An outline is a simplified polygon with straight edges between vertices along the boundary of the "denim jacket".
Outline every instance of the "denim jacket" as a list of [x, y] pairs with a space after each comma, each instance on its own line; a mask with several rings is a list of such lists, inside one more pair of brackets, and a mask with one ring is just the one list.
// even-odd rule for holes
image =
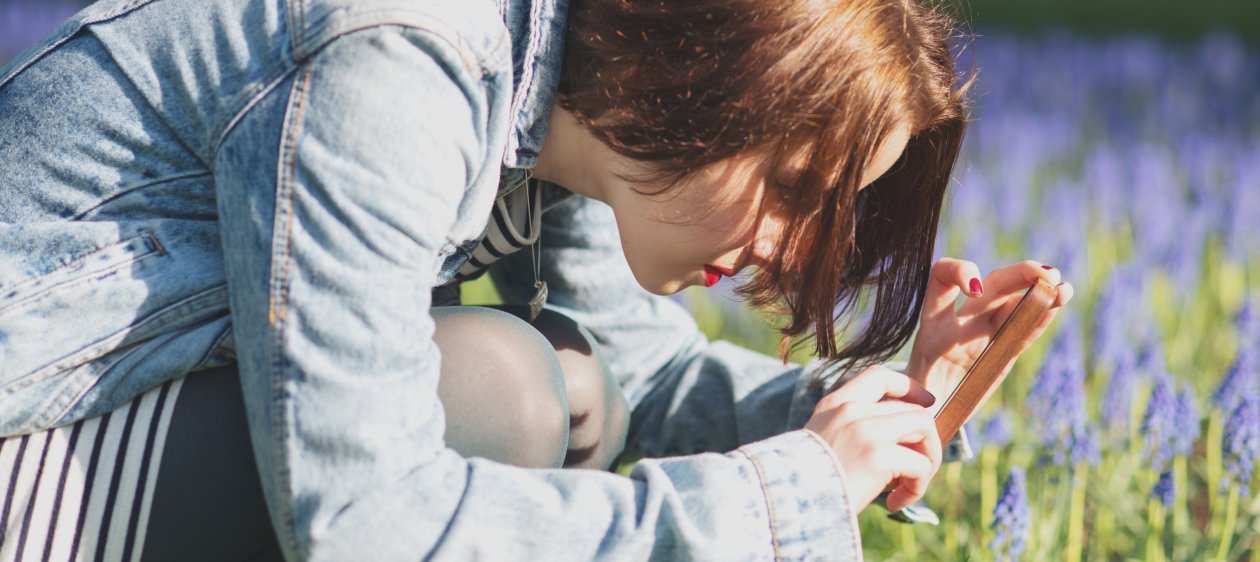
[[[541, 259], [553, 306], [586, 326], [598, 339], [633, 408], [629, 446], [657, 459], [639, 461], [628, 478], [592, 471], [522, 469], [460, 456], [443, 445], [444, 417], [436, 392], [440, 357], [431, 337], [430, 290], [449, 280], [450, 266], [481, 234], [502, 177], [515, 177], [536, 163], [561, 61], [565, 0], [221, 0], [99, 0], [0, 71], [0, 436], [28, 432], [102, 414], [165, 380], [231, 361], [239, 363], [251, 435], [275, 529], [287, 558], [318, 560], [860, 560], [857, 521], [846, 496], [844, 472], [825, 443], [801, 427], [818, 399], [815, 366], [795, 366], [721, 342], [707, 341], [681, 306], [639, 288], [624, 261], [609, 208], [576, 196], [545, 214]], [[511, 256], [494, 272], [509, 298], [525, 299], [533, 273], [523, 256]]]

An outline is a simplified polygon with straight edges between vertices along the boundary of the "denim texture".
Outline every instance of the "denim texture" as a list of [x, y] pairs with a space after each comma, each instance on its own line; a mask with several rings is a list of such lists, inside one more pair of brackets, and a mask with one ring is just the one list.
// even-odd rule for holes
[[[542, 264], [555, 307], [594, 333], [633, 407], [629, 447], [660, 458], [640, 461], [629, 478], [591, 471], [522, 469], [459, 456], [443, 445], [444, 417], [436, 392], [440, 358], [432, 339], [430, 290], [449, 280], [450, 261], [480, 236], [500, 185], [534, 164], [544, 136], [562, 53], [564, 1], [252, 0], [99, 0], [0, 72], [0, 434], [13, 436], [106, 413], [162, 381], [237, 360], [251, 435], [274, 528], [288, 558], [296, 560], [860, 560], [856, 519], [846, 500], [843, 471], [825, 443], [801, 428], [819, 397], [817, 365], [793, 366], [724, 342], [708, 342], [680, 305], [639, 289], [625, 262], [609, 208], [580, 196], [556, 200], [544, 217]], [[510, 300], [527, 299], [534, 280], [526, 251], [497, 262], [492, 272]]]

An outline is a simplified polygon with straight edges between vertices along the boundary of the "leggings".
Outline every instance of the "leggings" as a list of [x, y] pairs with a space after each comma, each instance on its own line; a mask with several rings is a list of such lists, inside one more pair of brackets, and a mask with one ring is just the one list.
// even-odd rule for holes
[[[236, 365], [191, 374], [151, 391], [111, 414], [41, 433], [0, 439], [0, 487], [9, 484], [0, 508], [0, 562], [15, 560], [283, 561], [274, 536], [254, 462]], [[432, 308], [436, 324], [435, 339], [443, 355], [438, 391], [447, 417], [446, 444], [467, 457], [475, 456], [527, 467], [609, 468], [624, 444], [629, 415], [626, 401], [589, 335], [569, 318], [548, 310], [531, 324], [521, 319], [522, 307], [452, 307]]]

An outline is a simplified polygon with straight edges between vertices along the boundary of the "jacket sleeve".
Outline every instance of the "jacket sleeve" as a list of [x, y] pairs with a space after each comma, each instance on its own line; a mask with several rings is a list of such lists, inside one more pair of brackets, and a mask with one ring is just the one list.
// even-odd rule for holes
[[444, 415], [436, 392], [441, 357], [432, 339], [429, 293], [469, 186], [498, 163], [502, 145], [489, 110], [509, 74], [488, 75], [453, 42], [428, 31], [394, 26], [357, 31], [333, 41], [255, 103], [225, 139], [216, 156], [215, 173], [234, 330], [251, 437], [274, 527], [288, 560], [749, 560], [858, 559], [861, 555], [854, 516], [846, 498], [843, 472], [822, 440], [808, 431], [791, 432], [729, 452], [640, 462], [628, 478], [595, 471], [522, 469], [460, 456], [444, 446]]

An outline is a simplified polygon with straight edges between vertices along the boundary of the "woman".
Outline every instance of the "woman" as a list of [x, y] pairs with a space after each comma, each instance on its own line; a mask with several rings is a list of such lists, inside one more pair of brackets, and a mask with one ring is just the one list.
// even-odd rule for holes
[[[1027, 261], [982, 276], [972, 263], [948, 259], [930, 266], [937, 215], [963, 132], [964, 114], [948, 48], [946, 20], [911, 1], [626, 3], [602, 0], [474, 2], [101, 0], [7, 68], [0, 80], [0, 351], [0, 453], [13, 455], [17, 486], [36, 491], [4, 508], [21, 552], [128, 558], [184, 547], [186, 560], [214, 524], [249, 520], [233, 511], [206, 518], [202, 503], [252, 492], [250, 484], [201, 483], [189, 460], [202, 445], [242, 463], [245, 424], [278, 547], [288, 559], [860, 559], [856, 514], [888, 486], [894, 511], [919, 498], [942, 458], [929, 407], [975, 356], [1033, 278], [1059, 281], [1057, 271]], [[779, 305], [789, 314], [784, 336], [813, 335], [820, 361], [801, 369], [704, 337], [664, 295], [738, 273], [750, 264], [755, 272], [741, 290], [757, 305]], [[506, 312], [455, 306], [451, 289], [490, 263], [504, 295], [523, 306]], [[871, 365], [907, 343], [918, 319], [920, 332], [905, 375], [874, 365], [825, 397], [816, 381], [834, 366]], [[848, 311], [866, 285], [875, 288], [871, 321], [844, 349], [836, 347], [835, 310]], [[628, 479], [599, 471], [529, 470], [511, 465], [607, 467], [624, 441], [635, 452], [674, 458], [640, 461]], [[104, 483], [44, 494], [43, 466], [58, 461]], [[39, 462], [23, 460], [48, 427], [71, 437], [44, 437]], [[232, 407], [238, 379], [243, 416]]]

